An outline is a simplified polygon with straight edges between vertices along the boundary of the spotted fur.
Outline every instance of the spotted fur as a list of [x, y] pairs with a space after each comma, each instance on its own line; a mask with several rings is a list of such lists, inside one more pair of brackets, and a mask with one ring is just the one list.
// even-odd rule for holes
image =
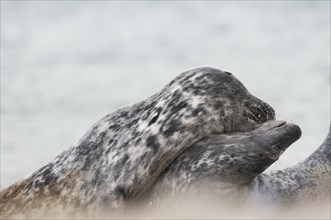
[[233, 199], [235, 191], [239, 192], [239, 188], [244, 184], [251, 182], [254, 178], [260, 174], [279, 158], [280, 155], [295, 141], [301, 136], [301, 131], [298, 126], [280, 121], [270, 121], [264, 123], [261, 127], [249, 132], [244, 132], [224, 134], [213, 134], [203, 139], [186, 150], [174, 160], [157, 181], [151, 194], [151, 203], [157, 205], [159, 209], [164, 209], [171, 205], [175, 204], [177, 198], [188, 197], [196, 197], [200, 198], [202, 193], [211, 194], [219, 200], [225, 201], [227, 198]]
[[52, 161], [34, 173], [28, 178], [1, 190], [1, 217], [23, 216], [28, 217], [51, 215], [55, 213], [62, 213], [66, 216], [77, 217], [78, 215], [89, 216], [102, 213], [109, 217], [122, 208], [125, 203], [136, 198], [153, 184], [160, 174], [179, 154], [196, 142], [211, 134], [252, 130], [260, 124], [268, 120], [274, 119], [274, 111], [269, 105], [251, 95], [240, 81], [234, 77], [231, 73], [208, 67], [189, 70], [181, 74], [167, 85], [158, 93], [141, 102], [120, 109], [107, 115], [96, 123], [78, 142], [63, 152]]

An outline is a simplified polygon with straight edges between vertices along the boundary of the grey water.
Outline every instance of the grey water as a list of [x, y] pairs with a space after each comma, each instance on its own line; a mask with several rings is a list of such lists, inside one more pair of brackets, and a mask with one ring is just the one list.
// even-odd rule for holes
[[80, 138], [91, 125], [106, 114], [122, 106], [139, 101], [155, 93], [181, 72], [199, 66], [213, 66], [233, 73], [252, 93], [275, 108], [278, 119], [298, 124], [302, 128], [303, 136], [287, 150], [276, 164], [270, 169], [281, 169], [294, 164], [305, 158], [319, 146], [326, 136], [330, 121], [330, 1], [251, 1], [187, 2], [167, 1], [163, 2], [101, 1], [1, 1], [1, 187], [6, 186], [30, 174], [51, 160], [62, 151]]

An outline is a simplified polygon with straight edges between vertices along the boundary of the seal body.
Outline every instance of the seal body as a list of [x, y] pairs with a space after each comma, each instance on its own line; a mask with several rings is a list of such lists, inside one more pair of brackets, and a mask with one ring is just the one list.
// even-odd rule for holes
[[219, 201], [223, 201], [234, 198], [235, 194], [242, 185], [250, 182], [276, 161], [283, 152], [295, 141], [301, 136], [301, 131], [298, 126], [280, 121], [270, 121], [265, 123], [260, 127], [250, 132], [239, 132], [224, 134], [213, 134], [203, 139], [186, 150], [173, 161], [170, 165], [163, 173], [156, 183], [152, 193], [152, 203], [156, 203], [158, 207], [165, 207], [170, 204], [174, 204], [176, 197], [192, 196], [200, 199], [202, 193], [207, 192]]
[[181, 74], [166, 86], [158, 93], [141, 102], [125, 107], [107, 115], [92, 126], [88, 132], [75, 144], [63, 152], [52, 161], [34, 173], [29, 177], [1, 191], [1, 214], [4, 218], [21, 215], [25, 217], [52, 215], [59, 212], [74, 217], [79, 213], [84, 216], [92, 216], [96, 213], [104, 213], [108, 217], [124, 206], [126, 201], [130, 201], [136, 198], [153, 184], [160, 174], [179, 154], [196, 142], [213, 133], [221, 133], [252, 130], [260, 124], [274, 118], [274, 111], [269, 105], [250, 94], [241, 82], [230, 73], [208, 67], [189, 70]]

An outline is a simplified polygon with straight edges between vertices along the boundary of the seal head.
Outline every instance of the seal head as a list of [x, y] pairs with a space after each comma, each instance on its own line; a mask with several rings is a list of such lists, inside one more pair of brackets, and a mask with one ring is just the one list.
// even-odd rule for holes
[[181, 154], [166, 170], [156, 184], [153, 197], [158, 197], [159, 191], [168, 195], [175, 195], [181, 192], [191, 192], [195, 190], [201, 185], [205, 188], [206, 182], [208, 186], [218, 190], [220, 185], [225, 185], [233, 187], [250, 182], [277, 160], [282, 153], [294, 142], [301, 137], [301, 129], [296, 125], [292, 124], [288, 124], [282, 121], [269, 121], [253, 131], [236, 133], [210, 135], [194, 145]]

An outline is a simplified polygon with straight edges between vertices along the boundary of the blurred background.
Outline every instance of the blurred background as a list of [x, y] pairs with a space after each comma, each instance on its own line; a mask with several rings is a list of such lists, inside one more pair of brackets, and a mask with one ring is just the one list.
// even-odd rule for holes
[[183, 71], [200, 66], [213, 66], [233, 73], [256, 96], [265, 101], [275, 108], [278, 119], [296, 123], [302, 128], [303, 136], [287, 150], [271, 169], [281, 169], [294, 164], [305, 158], [319, 146], [326, 136], [330, 122], [330, 1], [286, 1], [186, 2], [169, 1], [165, 2], [59, 1], [19, 1], [15, 2], [1, 1], [1, 188], [28, 175], [48, 162], [83, 135], [93, 123], [111, 111], [128, 104], [139, 101], [157, 92], [166, 84]]

